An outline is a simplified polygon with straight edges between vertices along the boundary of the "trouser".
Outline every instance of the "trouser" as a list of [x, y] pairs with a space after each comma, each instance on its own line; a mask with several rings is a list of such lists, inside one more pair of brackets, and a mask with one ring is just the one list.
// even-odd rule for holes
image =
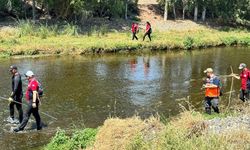
[[240, 94], [240, 99], [244, 102], [248, 100], [249, 100], [249, 96], [250, 90], [248, 89], [245, 90], [241, 89]]
[[138, 36], [137, 38], [136, 33], [135, 31], [132, 36], [132, 40], [136, 39], [137, 40], [138, 40]]
[[213, 108], [214, 112], [219, 113], [219, 109], [218, 105], [219, 103], [219, 98], [217, 97], [205, 97], [205, 109], [206, 113], [211, 114], [211, 106]]
[[37, 126], [37, 130], [41, 129], [41, 119], [39, 114], [39, 110], [38, 106], [39, 108], [39, 104], [37, 101], [36, 106], [38, 107], [34, 108], [32, 106], [32, 100], [30, 100], [29, 104], [27, 109], [23, 120], [19, 127], [20, 130], [23, 130], [27, 124], [31, 114], [33, 114], [34, 117], [36, 121]]
[[12, 102], [9, 104], [10, 116], [13, 120], [14, 118], [14, 114], [15, 110], [14, 112], [14, 107], [15, 105], [17, 109], [19, 114], [19, 122], [21, 123], [23, 119], [23, 115], [22, 104], [18, 104], [21, 103], [22, 103], [22, 96], [17, 97], [17, 95], [14, 99], [14, 101], [20, 102], [18, 103]]
[[148, 37], [151, 42], [151, 33], [150, 32], [146, 32], [143, 37], [143, 41], [144, 41], [146, 36], [148, 36]]

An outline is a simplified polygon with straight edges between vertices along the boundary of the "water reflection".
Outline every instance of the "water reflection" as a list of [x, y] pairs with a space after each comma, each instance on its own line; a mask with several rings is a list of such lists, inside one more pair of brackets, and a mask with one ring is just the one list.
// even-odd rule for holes
[[[202, 84], [203, 70], [209, 67], [214, 68], [216, 74], [221, 75], [231, 74], [230, 65], [236, 70], [239, 63], [244, 62], [250, 65], [249, 49], [219, 49], [200, 51], [173, 53], [158, 53], [150, 55], [132, 56], [118, 55], [112, 56], [84, 57], [79, 56], [75, 57], [53, 57], [30, 59], [13, 59], [2, 61], [0, 67], [1, 78], [0, 79], [0, 95], [5, 96], [9, 96], [10, 82], [10, 77], [7, 70], [11, 64], [17, 64], [21, 73], [31, 69], [37, 74], [45, 89], [45, 95], [43, 104], [41, 110], [60, 119], [55, 122], [44, 116], [41, 117], [45, 123], [50, 124], [48, 129], [54, 130], [58, 127], [65, 129], [69, 128], [73, 124], [77, 126], [84, 124], [88, 127], [95, 127], [102, 124], [105, 119], [110, 116], [129, 117], [138, 114], [143, 117], [147, 117], [153, 114], [158, 113], [166, 117], [178, 114], [180, 109], [178, 104], [183, 102], [175, 100], [189, 96], [190, 98], [190, 103], [198, 109], [203, 107], [202, 103], [204, 95], [200, 88]], [[3, 149], [7, 149], [8, 145], [2, 143], [8, 143], [16, 147], [21, 144], [23, 149], [29, 146], [41, 145], [47, 141], [47, 137], [41, 138], [41, 143], [34, 143], [34, 139], [38, 138], [36, 133], [32, 134], [28, 141], [29, 145], [25, 145], [19, 141], [17, 137], [11, 134], [5, 134], [0, 130], [0, 144], [4, 146]], [[6, 110], [1, 113], [0, 118], [2, 120], [8, 116], [7, 102], [0, 103], [1, 110]], [[231, 78], [222, 78], [223, 90], [228, 93], [231, 82]], [[239, 87], [239, 81], [236, 81], [234, 88], [236, 97]], [[222, 104], [226, 104], [227, 94], [221, 100]], [[46, 133], [45, 129], [42, 133]]]

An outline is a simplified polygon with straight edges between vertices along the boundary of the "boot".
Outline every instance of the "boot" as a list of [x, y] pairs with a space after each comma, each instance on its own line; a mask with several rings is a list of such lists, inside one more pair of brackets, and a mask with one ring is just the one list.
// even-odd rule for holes
[[210, 115], [211, 115], [211, 109], [209, 108], [205, 108], [205, 112]]
[[217, 107], [213, 107], [214, 111], [215, 112], [219, 114], [220, 112], [219, 113], [219, 108]]

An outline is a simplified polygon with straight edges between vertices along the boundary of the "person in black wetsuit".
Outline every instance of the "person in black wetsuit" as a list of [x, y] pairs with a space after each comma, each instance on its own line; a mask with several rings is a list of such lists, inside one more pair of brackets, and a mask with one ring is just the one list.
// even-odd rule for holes
[[[17, 109], [19, 114], [19, 122], [21, 123], [23, 119], [23, 114], [22, 105], [20, 103], [22, 103], [23, 94], [22, 87], [22, 83], [21, 76], [18, 71], [16, 66], [12, 65], [14, 66], [10, 66], [10, 71], [12, 75], [12, 92], [9, 99], [10, 103], [9, 105], [10, 115], [10, 122], [14, 122], [14, 107], [15, 105]], [[14, 101], [20, 102], [18, 103], [14, 103], [16, 102]]]

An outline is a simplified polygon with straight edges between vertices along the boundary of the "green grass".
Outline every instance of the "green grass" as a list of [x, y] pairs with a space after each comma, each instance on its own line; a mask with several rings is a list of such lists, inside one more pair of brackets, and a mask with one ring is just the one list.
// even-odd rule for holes
[[77, 54], [100, 53], [104, 53], [130, 51], [145, 49], [152, 50], [156, 50], [195, 49], [211, 47], [226, 46], [250, 46], [250, 33], [245, 30], [238, 31], [240, 30], [221, 31], [204, 27], [192, 30], [180, 31], [170, 31], [160, 32], [156, 30], [152, 35], [152, 43], [147, 40], [143, 42], [142, 40], [143, 32], [138, 33], [139, 41], [131, 41], [131, 34], [129, 31], [119, 32], [109, 32], [107, 26], [95, 27], [85, 34], [81, 34], [79, 28], [73, 25], [67, 24], [60, 26], [52, 26], [34, 25], [29, 22], [20, 22], [16, 29], [0, 31], [0, 54], [5, 53], [5, 51], [11, 52], [9, 56], [18, 55], [26, 55], [49, 54]]
[[93, 144], [96, 135], [98, 130], [97, 129], [87, 128], [86, 129], [80, 130], [75, 131], [71, 136], [68, 136], [64, 130], [58, 129], [58, 130], [56, 134], [52, 139], [50, 143], [43, 149], [48, 150], [71, 150], [84, 149], [88, 146], [92, 144]]

